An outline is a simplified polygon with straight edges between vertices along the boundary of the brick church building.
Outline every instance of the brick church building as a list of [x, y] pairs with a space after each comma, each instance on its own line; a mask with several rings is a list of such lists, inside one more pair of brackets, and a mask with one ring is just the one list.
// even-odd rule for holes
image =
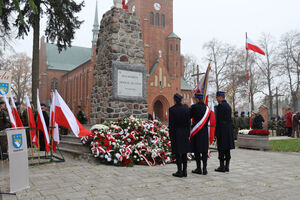
[[[184, 79], [184, 58], [181, 54], [181, 39], [173, 31], [173, 0], [129, 0], [128, 3], [129, 8], [128, 12], [132, 12], [138, 17], [142, 31], [144, 44], [147, 90], [147, 96], [148, 112], [151, 114], [155, 113], [156, 118], [164, 121], [169, 107], [173, 105], [173, 97], [174, 93], [180, 93], [184, 98], [182, 102], [190, 106], [190, 100], [192, 93], [192, 88]], [[50, 93], [51, 89], [57, 89], [74, 113], [76, 110], [76, 106], [81, 105], [89, 117], [91, 110], [91, 95], [93, 84], [93, 79], [94, 59], [96, 55], [96, 46], [98, 36], [99, 26], [97, 7], [96, 5], [94, 23], [92, 31], [93, 33], [92, 48], [87, 48], [83, 47], [73, 46], [59, 53], [56, 46], [45, 42], [43, 37], [41, 38], [40, 53], [40, 100], [50, 105]]]

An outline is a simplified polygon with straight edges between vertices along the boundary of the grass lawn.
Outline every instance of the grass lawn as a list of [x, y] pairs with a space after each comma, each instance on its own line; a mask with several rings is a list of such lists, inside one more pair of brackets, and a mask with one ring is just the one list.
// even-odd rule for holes
[[271, 151], [286, 152], [300, 152], [300, 138], [295, 139], [279, 140], [270, 140], [269, 143], [270, 147], [269, 145]]

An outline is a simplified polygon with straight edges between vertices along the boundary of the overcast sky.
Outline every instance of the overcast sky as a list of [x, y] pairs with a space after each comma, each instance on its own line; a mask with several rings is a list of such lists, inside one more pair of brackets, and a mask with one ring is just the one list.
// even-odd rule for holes
[[[223, 41], [240, 47], [244, 46], [245, 40], [245, 32], [248, 32], [248, 35], [254, 42], [258, 40], [262, 32], [270, 33], [278, 40], [283, 33], [295, 29], [300, 30], [300, 0], [174, 0], [174, 31], [182, 40], [182, 53], [195, 55], [200, 60], [205, 53], [202, 49], [203, 44], [211, 39], [216, 38]], [[85, 6], [79, 15], [80, 19], [85, 21], [76, 33], [73, 45], [87, 47], [91, 47], [92, 34], [91, 30], [94, 21], [94, 17], [96, 0], [85, 0]], [[31, 57], [32, 53], [32, 32], [30, 35], [23, 40], [16, 41], [13, 45], [17, 52], [24, 52]], [[99, 22], [103, 14], [113, 6], [113, 0], [98, 0]], [[42, 19], [41, 36], [44, 32], [45, 24], [46, 19]], [[75, 0], [79, 2], [82, 0]], [[156, 0], [159, 2], [163, 0]]]

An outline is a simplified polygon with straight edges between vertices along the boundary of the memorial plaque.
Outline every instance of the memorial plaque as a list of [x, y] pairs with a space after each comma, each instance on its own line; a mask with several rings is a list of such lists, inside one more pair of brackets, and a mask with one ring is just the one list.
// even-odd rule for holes
[[145, 69], [144, 65], [125, 64], [117, 62], [113, 62], [113, 97], [118, 100], [143, 101], [146, 99], [146, 80]]
[[143, 95], [143, 75], [141, 72], [137, 72], [122, 70], [118, 70], [118, 96], [125, 96], [138, 97], [142, 97]]

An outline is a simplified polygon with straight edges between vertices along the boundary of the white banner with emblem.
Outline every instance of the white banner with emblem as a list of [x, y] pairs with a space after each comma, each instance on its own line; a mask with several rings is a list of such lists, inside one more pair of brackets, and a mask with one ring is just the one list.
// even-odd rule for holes
[[27, 142], [26, 137], [26, 133], [24, 128], [20, 128], [16, 129], [6, 129], [7, 136], [8, 142], [9, 166], [10, 180], [10, 192], [14, 193], [25, 189], [30, 187], [29, 184], [28, 163]]
[[[0, 70], [0, 97], [7, 94], [9, 94], [11, 86], [11, 80], [12, 76], [11, 72], [2, 70]], [[3, 93], [4, 90], [4, 94]]]

